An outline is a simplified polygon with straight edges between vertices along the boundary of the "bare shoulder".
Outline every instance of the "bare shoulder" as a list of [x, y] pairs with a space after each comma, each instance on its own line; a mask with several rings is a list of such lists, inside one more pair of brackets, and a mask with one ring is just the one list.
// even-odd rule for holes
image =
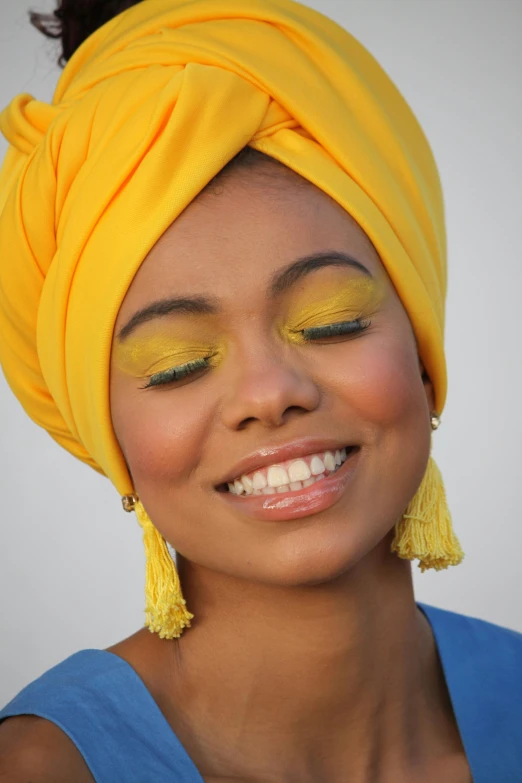
[[31, 715], [23, 715], [5, 719], [0, 725], [0, 783], [65, 783], [94, 783], [94, 779], [82, 756], [70, 738], [53, 722]]

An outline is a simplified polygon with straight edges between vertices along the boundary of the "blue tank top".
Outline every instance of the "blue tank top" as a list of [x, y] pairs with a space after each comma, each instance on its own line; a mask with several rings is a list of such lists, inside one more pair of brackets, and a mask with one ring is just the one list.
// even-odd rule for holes
[[[119, 656], [103, 650], [87, 649], [73, 654], [24, 688], [0, 713], [0, 720], [17, 715], [32, 714], [52, 721], [70, 737], [82, 755], [97, 783], [169, 783], [203, 783], [202, 777], [179, 741], [143, 682], [131, 666]], [[475, 783], [522, 783], [522, 634], [481, 621], [419, 604], [432, 627], [464, 747]]]

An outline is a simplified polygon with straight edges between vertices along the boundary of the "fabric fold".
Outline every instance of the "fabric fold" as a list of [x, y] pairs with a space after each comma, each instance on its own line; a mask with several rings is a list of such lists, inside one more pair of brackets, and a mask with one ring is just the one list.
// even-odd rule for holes
[[30, 416], [71, 453], [111, 478], [121, 495], [132, 493], [132, 484], [110, 422], [109, 373], [112, 334], [120, 304], [143, 259], [172, 222], [236, 153], [248, 144], [284, 163], [330, 195], [359, 222], [374, 244], [410, 317], [423, 361], [435, 387], [437, 411], [442, 410], [447, 392], [443, 342], [446, 253], [443, 201], [438, 174], [428, 142], [406, 101], [373, 57], [350, 34], [319, 13], [289, 0], [146, 0], [114, 18], [87, 39], [64, 68], [50, 106], [21, 94], [0, 114], [0, 129], [11, 145], [0, 173], [0, 358], [8, 382]]

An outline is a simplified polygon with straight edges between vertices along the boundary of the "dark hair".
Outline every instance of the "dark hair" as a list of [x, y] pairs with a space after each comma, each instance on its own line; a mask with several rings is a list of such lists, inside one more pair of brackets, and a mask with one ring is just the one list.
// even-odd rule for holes
[[[41, 13], [29, 11], [30, 23], [46, 36], [53, 39], [61, 39], [62, 52], [57, 63], [63, 67], [82, 43], [97, 29], [120, 13], [144, 0], [60, 0], [57, 9], [51, 13]], [[204, 189], [212, 190], [223, 175], [237, 168], [250, 168], [271, 163], [286, 169], [267, 155], [249, 147], [245, 147], [231, 160], [224, 167]]]
[[59, 0], [59, 4], [56, 10], [50, 13], [29, 12], [30, 21], [32, 25], [49, 38], [61, 39], [62, 52], [58, 60], [58, 64], [63, 67], [78, 48], [94, 31], [119, 14], [142, 0]]

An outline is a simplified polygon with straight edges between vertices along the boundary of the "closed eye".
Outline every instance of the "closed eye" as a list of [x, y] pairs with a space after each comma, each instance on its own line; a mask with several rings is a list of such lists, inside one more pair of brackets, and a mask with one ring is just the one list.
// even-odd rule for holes
[[370, 319], [356, 319], [354, 320], [340, 322], [317, 327], [312, 327], [300, 330], [303, 340], [308, 342], [342, 336], [346, 336], [360, 333], [366, 330], [371, 324]]
[[[322, 326], [306, 328], [294, 334], [299, 334], [303, 342], [311, 342], [359, 334], [366, 330], [371, 324], [370, 319], [354, 319], [354, 320], [335, 323]], [[140, 388], [146, 389], [174, 383], [187, 379], [211, 367], [213, 356], [207, 356], [186, 363], [154, 374], [149, 377], [147, 383]]]
[[147, 384], [140, 388], [146, 389], [180, 381], [204, 370], [208, 369], [211, 365], [212, 356], [200, 358], [186, 363], [154, 374], [149, 376]]

